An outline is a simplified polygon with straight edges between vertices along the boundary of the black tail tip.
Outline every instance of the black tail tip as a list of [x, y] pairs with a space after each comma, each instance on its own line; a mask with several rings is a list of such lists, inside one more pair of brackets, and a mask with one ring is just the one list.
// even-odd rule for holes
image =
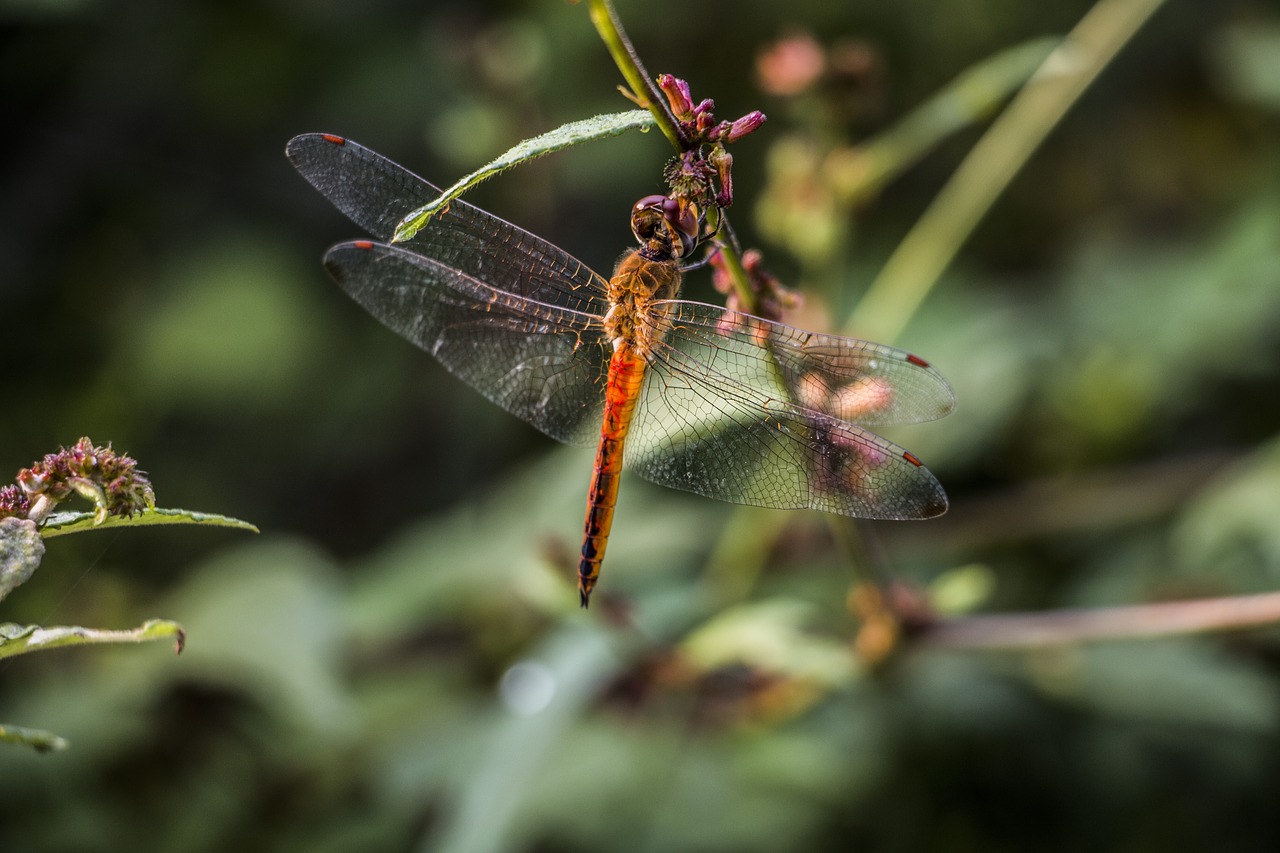
[[586, 609], [589, 607], [589, 601], [590, 595], [588, 591], [580, 589], [580, 602], [581, 608]]

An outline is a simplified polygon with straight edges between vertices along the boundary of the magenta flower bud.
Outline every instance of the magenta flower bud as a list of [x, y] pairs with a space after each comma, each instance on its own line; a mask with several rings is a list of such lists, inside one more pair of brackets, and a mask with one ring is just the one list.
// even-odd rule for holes
[[733, 157], [721, 145], [717, 144], [710, 153], [708, 160], [716, 171], [720, 186], [719, 192], [715, 195], [717, 207], [726, 208], [732, 205], [733, 197], [732, 171]]
[[761, 112], [757, 110], [742, 116], [731, 124], [725, 141], [734, 142], [758, 129], [766, 121], [766, 116]]
[[666, 96], [676, 118], [682, 121], [688, 120], [692, 116], [694, 109], [690, 88], [687, 82], [668, 74], [660, 74], [657, 79], [657, 84]]

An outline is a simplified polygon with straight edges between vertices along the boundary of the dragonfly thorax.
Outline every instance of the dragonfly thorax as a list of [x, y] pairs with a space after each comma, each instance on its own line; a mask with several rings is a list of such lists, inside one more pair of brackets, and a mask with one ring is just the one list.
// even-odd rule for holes
[[604, 318], [606, 335], [616, 349], [625, 341], [647, 358], [654, 343], [658, 325], [650, 317], [651, 305], [654, 301], [673, 299], [678, 296], [681, 282], [681, 273], [675, 259], [655, 260], [648, 258], [642, 248], [630, 252], [619, 261], [608, 287], [608, 298], [611, 306]]

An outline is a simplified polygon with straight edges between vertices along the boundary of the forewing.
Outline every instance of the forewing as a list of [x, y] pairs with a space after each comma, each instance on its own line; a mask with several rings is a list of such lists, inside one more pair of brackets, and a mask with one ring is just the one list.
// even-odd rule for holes
[[841, 410], [869, 423], [922, 420], [943, 415], [954, 403], [947, 382], [923, 361], [897, 350], [851, 339], [811, 334], [709, 305], [674, 301], [660, 304], [651, 315], [658, 331], [642, 395], [626, 448], [628, 466], [637, 474], [660, 484], [735, 503], [784, 508], [811, 508], [851, 516], [886, 519], [929, 518], [947, 510], [946, 495], [935, 477], [910, 453], [832, 413]]
[[435, 260], [399, 247], [364, 240], [335, 245], [325, 256], [325, 266], [336, 281], [356, 301], [388, 327], [437, 357], [450, 371], [498, 405], [556, 439], [573, 445], [594, 446], [599, 436], [609, 355], [599, 319], [564, 308], [515, 297]]
[[[455, 200], [446, 211], [433, 217], [404, 247], [512, 294], [590, 314], [603, 314], [608, 308], [605, 280], [566, 252], [524, 230], [461, 200]], [[381, 240], [389, 240], [401, 218], [442, 194], [438, 188], [390, 160], [354, 142], [333, 135], [313, 133], [297, 136], [288, 143], [285, 153], [301, 175], [353, 221]]]

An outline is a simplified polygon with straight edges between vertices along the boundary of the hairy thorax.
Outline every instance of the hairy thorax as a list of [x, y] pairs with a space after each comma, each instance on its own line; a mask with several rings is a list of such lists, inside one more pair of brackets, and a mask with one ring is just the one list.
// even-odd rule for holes
[[681, 273], [676, 262], [670, 259], [656, 260], [646, 257], [643, 249], [630, 252], [619, 261], [609, 283], [608, 294], [611, 306], [604, 319], [606, 334], [616, 350], [625, 342], [647, 359], [656, 343], [655, 336], [659, 333], [651, 321], [645, 320], [652, 302], [675, 298], [678, 294], [681, 281]]

